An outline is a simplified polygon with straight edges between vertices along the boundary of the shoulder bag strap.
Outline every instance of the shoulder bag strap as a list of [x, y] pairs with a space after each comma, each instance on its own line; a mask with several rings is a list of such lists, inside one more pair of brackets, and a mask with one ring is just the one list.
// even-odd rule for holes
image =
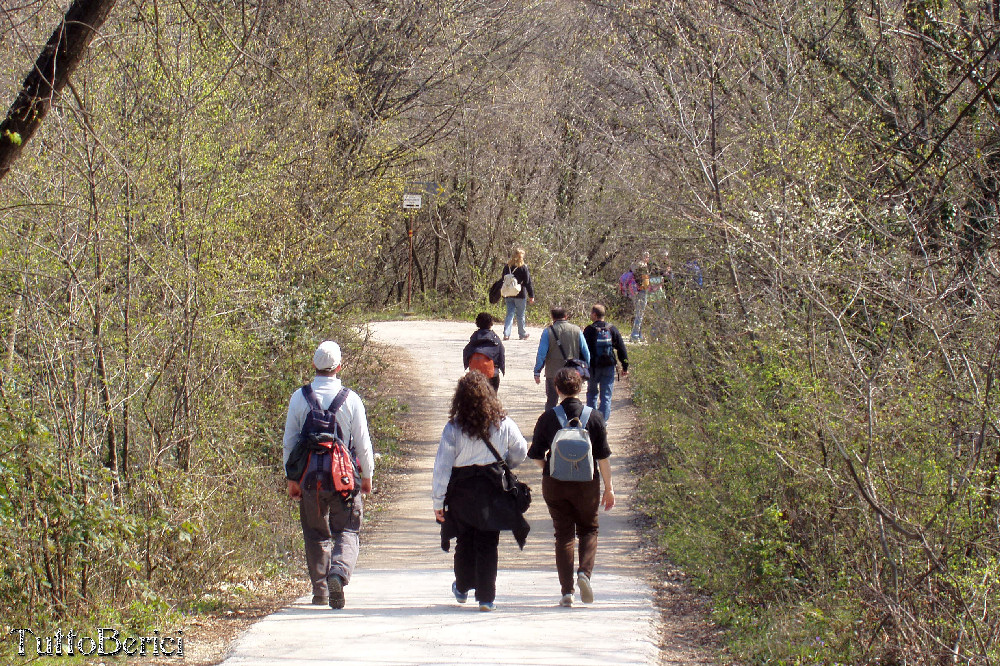
[[564, 361], [568, 359], [562, 344], [555, 330], [554, 331], [554, 325], [549, 327], [549, 329], [563, 357]]
[[487, 439], [483, 438], [483, 440], [486, 445], [490, 450], [507, 473], [513, 473], [504, 458], [499, 454], [497, 450], [492, 443]]

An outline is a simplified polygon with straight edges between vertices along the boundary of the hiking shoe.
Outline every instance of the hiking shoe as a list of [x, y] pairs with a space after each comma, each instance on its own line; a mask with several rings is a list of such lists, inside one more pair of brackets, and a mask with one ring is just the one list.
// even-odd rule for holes
[[327, 605], [329, 602], [329, 597], [324, 595], [314, 595], [311, 600], [312, 605]]
[[574, 602], [573, 594], [569, 593], [571, 594], [566, 594], [562, 595], [558, 605], [561, 607], [572, 607]]
[[525, 340], [529, 338], [530, 337], [530, 333], [528, 333], [523, 336], [519, 336], [519, 340]]
[[343, 609], [345, 606], [345, 598], [343, 588], [343, 582], [339, 575], [334, 574], [330, 574], [327, 579], [329, 591], [329, 605], [331, 609]]
[[494, 610], [495, 606], [494, 602], [484, 602], [480, 601], [479, 604], [479, 610], [482, 612], [490, 612]]
[[577, 584], [579, 588], [581, 601], [588, 604], [594, 602], [594, 597], [593, 592], [589, 578], [584, 572], [578, 572]]
[[468, 593], [462, 593], [458, 590], [457, 585], [457, 581], [453, 581], [452, 588], [452, 592], [455, 598], [458, 603], [462, 604], [466, 603], [468, 597]]

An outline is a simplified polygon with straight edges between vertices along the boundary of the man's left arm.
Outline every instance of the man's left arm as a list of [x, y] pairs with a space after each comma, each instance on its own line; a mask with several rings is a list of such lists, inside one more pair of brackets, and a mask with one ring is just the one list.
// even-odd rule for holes
[[613, 346], [618, 355], [618, 358], [622, 365], [623, 375], [627, 376], [629, 367], [627, 349], [623, 337], [618, 329], [612, 326], [612, 340]]
[[362, 493], [371, 493], [374, 467], [374, 453], [368, 426], [365, 407], [360, 397], [354, 394], [352, 409], [351, 437], [361, 470], [362, 482]]

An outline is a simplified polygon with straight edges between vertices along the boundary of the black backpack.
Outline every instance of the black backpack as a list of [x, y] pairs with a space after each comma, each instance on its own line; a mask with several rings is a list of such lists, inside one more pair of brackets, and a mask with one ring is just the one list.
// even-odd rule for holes
[[594, 326], [595, 336], [594, 358], [592, 360], [593, 367], [602, 367], [613, 366], [617, 364], [616, 358], [614, 354], [612, 333], [609, 326]]
[[323, 490], [324, 484], [339, 494], [347, 502], [360, 491], [361, 481], [358, 462], [351, 452], [349, 444], [344, 441], [342, 430], [336, 419], [336, 413], [345, 402], [350, 392], [346, 387], [340, 390], [326, 411], [321, 407], [310, 384], [306, 384], [302, 389], [302, 395], [311, 409], [306, 416], [299, 439], [286, 464], [286, 478], [305, 484], [315, 481], [318, 491]]

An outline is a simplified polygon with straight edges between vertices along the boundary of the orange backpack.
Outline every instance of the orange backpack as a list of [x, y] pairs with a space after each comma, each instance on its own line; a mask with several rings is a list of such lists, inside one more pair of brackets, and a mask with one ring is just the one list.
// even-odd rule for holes
[[495, 368], [494, 361], [486, 355], [479, 352], [476, 352], [471, 355], [469, 362], [469, 370], [475, 370], [480, 372], [491, 380], [495, 375]]

